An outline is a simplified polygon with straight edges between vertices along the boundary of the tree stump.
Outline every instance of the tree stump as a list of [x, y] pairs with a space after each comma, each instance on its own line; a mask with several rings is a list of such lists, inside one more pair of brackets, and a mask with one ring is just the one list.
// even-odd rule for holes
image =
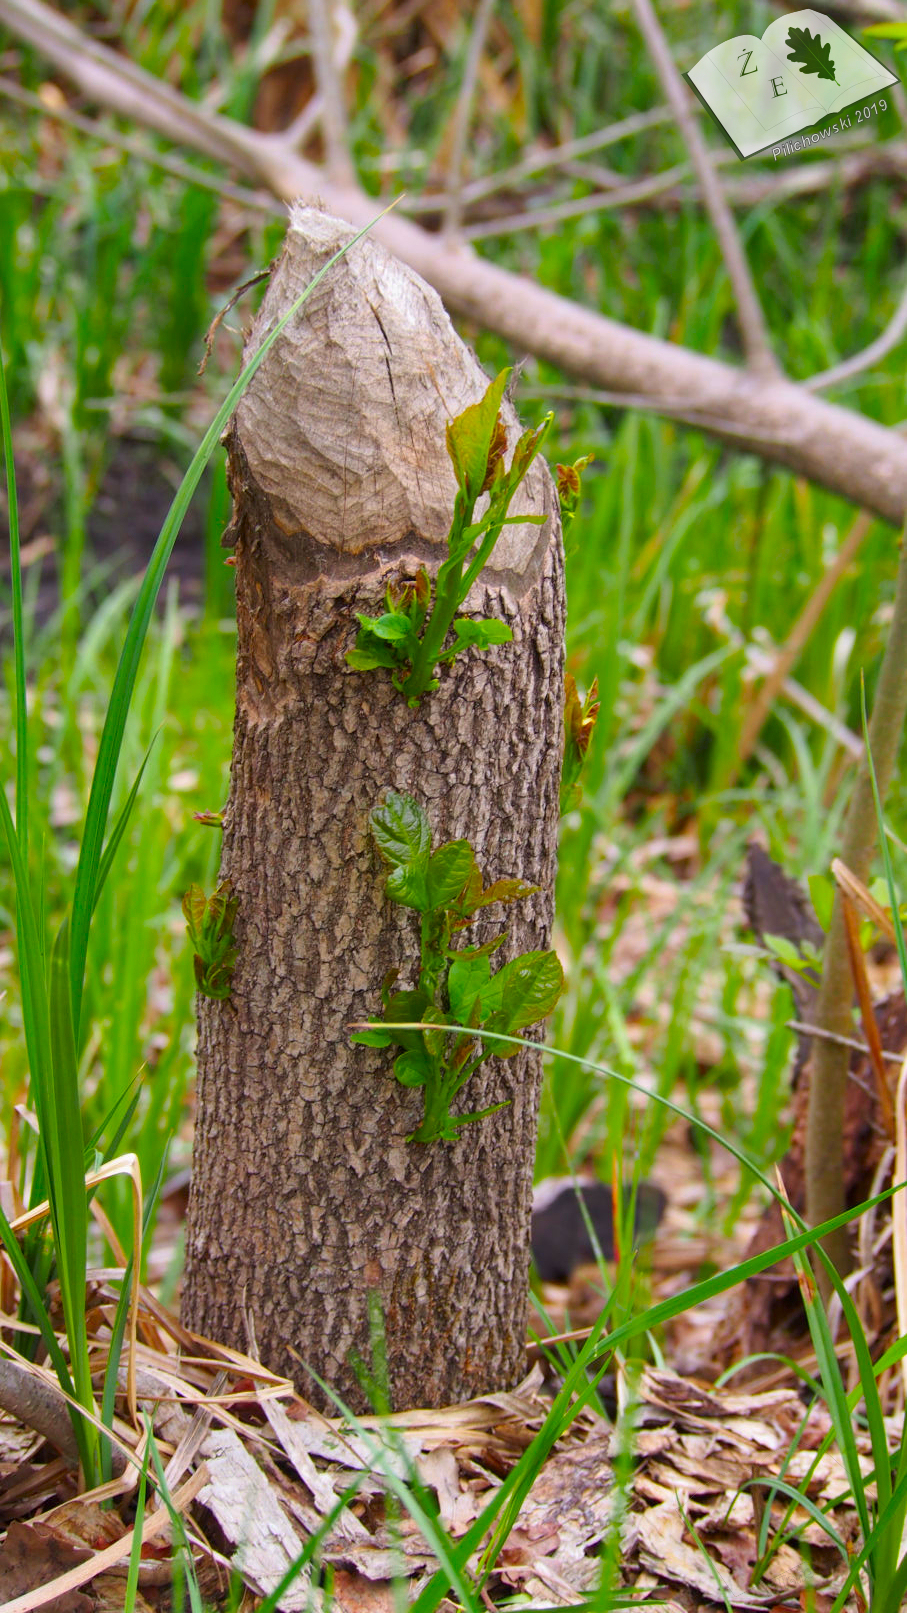
[[[453, 329], [436, 293], [366, 237], [335, 265], [271, 350], [242, 399], [228, 437], [238, 621], [236, 723], [221, 872], [238, 895], [238, 959], [228, 1001], [199, 998], [198, 1106], [182, 1312], [189, 1327], [246, 1350], [250, 1317], [262, 1361], [325, 1406], [309, 1367], [359, 1409], [366, 1404], [349, 1352], [370, 1360], [368, 1295], [378, 1293], [385, 1323], [393, 1407], [441, 1405], [515, 1383], [524, 1371], [531, 1188], [541, 1073], [538, 1055], [488, 1061], [463, 1091], [471, 1111], [507, 1099], [510, 1106], [466, 1129], [456, 1143], [406, 1143], [421, 1116], [422, 1094], [393, 1080], [390, 1053], [349, 1044], [350, 1025], [379, 1010], [381, 978], [398, 965], [401, 985], [413, 984], [419, 919], [384, 899], [385, 872], [369, 834], [368, 813], [388, 787], [413, 794], [429, 815], [435, 842], [468, 837], [488, 880], [511, 874], [540, 885], [539, 893], [508, 911], [509, 936], [495, 961], [550, 943], [562, 743], [564, 584], [557, 498], [547, 466], [535, 461], [510, 513], [544, 513], [546, 524], [508, 526], [466, 603], [467, 614], [502, 616], [513, 629], [514, 643], [460, 656], [413, 712], [383, 671], [355, 673], [344, 660], [355, 639], [357, 611], [379, 614], [387, 582], [443, 560], [456, 485], [445, 445], [445, 424], [482, 395], [489, 380]], [[352, 230], [319, 210], [298, 207], [247, 347], [249, 355]], [[504, 405], [510, 449], [520, 429], [510, 403]]]

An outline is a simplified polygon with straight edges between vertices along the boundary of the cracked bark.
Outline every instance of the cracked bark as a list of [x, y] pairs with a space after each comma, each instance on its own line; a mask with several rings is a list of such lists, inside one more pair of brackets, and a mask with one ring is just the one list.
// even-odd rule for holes
[[[460, 658], [413, 713], [381, 672], [358, 675], [345, 665], [358, 611], [376, 612], [389, 577], [441, 561], [455, 490], [443, 429], [488, 384], [430, 287], [367, 239], [336, 265], [266, 359], [239, 406], [229, 439], [238, 612], [237, 713], [221, 872], [239, 894], [237, 965], [229, 1001], [199, 1000], [198, 1109], [182, 1313], [192, 1328], [245, 1348], [249, 1315], [262, 1358], [323, 1404], [309, 1367], [362, 1408], [349, 1350], [368, 1358], [367, 1294], [377, 1290], [384, 1310], [393, 1405], [438, 1405], [516, 1382], [524, 1367], [531, 1184], [541, 1070], [537, 1055], [488, 1062], [463, 1093], [469, 1110], [509, 1098], [511, 1106], [468, 1129], [457, 1143], [420, 1146], [403, 1141], [421, 1117], [422, 1094], [393, 1082], [388, 1052], [349, 1046], [349, 1024], [377, 1009], [384, 972], [401, 965], [401, 984], [414, 984], [418, 920], [383, 899], [384, 872], [368, 835], [367, 814], [386, 787], [411, 792], [429, 813], [435, 840], [469, 837], [488, 878], [515, 874], [541, 886], [540, 893], [508, 912], [509, 936], [500, 958], [549, 943], [553, 909], [563, 689], [563, 567], [556, 499], [548, 468], [536, 461], [513, 510], [548, 514], [546, 525], [509, 527], [467, 602], [469, 614], [502, 615], [514, 629], [514, 644]], [[354, 232], [319, 211], [298, 208], [248, 347], [252, 351], [319, 267]], [[519, 426], [509, 410], [510, 445]]]

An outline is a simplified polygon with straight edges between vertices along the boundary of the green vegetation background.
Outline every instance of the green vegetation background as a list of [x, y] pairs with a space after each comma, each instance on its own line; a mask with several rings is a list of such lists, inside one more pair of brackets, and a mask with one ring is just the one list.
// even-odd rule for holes
[[[856, 516], [842, 500], [655, 416], [599, 403], [550, 366], [529, 361], [517, 399], [526, 425], [555, 407], [551, 460], [595, 453], [568, 548], [569, 665], [582, 686], [598, 677], [603, 707], [586, 774], [584, 806], [564, 820], [559, 901], [560, 941], [570, 985], [551, 1038], [571, 1053], [598, 1059], [698, 1108], [705, 1087], [720, 1094], [722, 1126], [763, 1167], [781, 1152], [791, 1038], [784, 990], [757, 995], [767, 967], [747, 951], [734, 895], [748, 838], [757, 831], [793, 875], [828, 867], [850, 769], [832, 735], [780, 700], [750, 761], [739, 767], [736, 749], [751, 686], [734, 635], [781, 644]], [[135, 584], [91, 565], [87, 537], [109, 466], [126, 448], [131, 466], [105, 519], [129, 544], [145, 527], [149, 452], [174, 486], [239, 364], [239, 335], [221, 337], [203, 381], [195, 376], [206, 326], [232, 289], [279, 250], [283, 221], [218, 201], [219, 170], [192, 159], [214, 188], [185, 183], [113, 145], [9, 104], [0, 109], [0, 266], [2, 330], [24, 493], [48, 498], [32, 539], [50, 533], [59, 549], [63, 602], [49, 619], [38, 610], [42, 562], [29, 565], [29, 675], [38, 759], [31, 852], [57, 918], [74, 860], [98, 731]], [[220, 836], [192, 818], [226, 800], [232, 721], [232, 583], [219, 542], [229, 505], [220, 464], [193, 512], [205, 589], [191, 607], [172, 588], [144, 658], [114, 810], [157, 733], [131, 828], [101, 902], [92, 938], [82, 1066], [86, 1136], [140, 1077], [140, 1100], [130, 1136], [149, 1184], [169, 1143], [173, 1167], [188, 1162], [194, 980], [179, 902], [192, 881], [213, 888]], [[737, 216], [778, 352], [792, 378], [805, 378], [869, 343], [890, 319], [902, 290], [905, 199], [889, 179], [741, 209]], [[736, 363], [740, 358], [730, 288], [709, 223], [696, 199], [600, 212], [483, 243], [494, 260], [640, 329]], [[500, 114], [482, 100], [470, 144], [471, 177], [511, 165], [535, 142], [575, 138], [662, 100], [628, 8], [542, 3], [540, 50], [525, 32], [522, 7], [501, 2], [496, 15], [515, 43], [511, 102]], [[794, 676], [828, 711], [857, 732], [861, 668], [871, 697], [892, 591], [898, 534], [876, 521], [798, 662]], [[356, 54], [353, 152], [362, 181], [381, 203], [400, 188], [417, 195], [440, 150], [466, 52], [465, 32], [443, 74], [394, 106], [406, 145], [385, 141], [385, 86], [366, 29]], [[664, 1120], [575, 1066], [553, 1060], [545, 1097], [539, 1175], [623, 1149], [647, 1170]], [[226, 45], [215, 6], [151, 7], [134, 26], [109, 7], [124, 49], [195, 96], [218, 78], [223, 111], [250, 116], [255, 75]], [[12, 891], [6, 867], [0, 873], [0, 1061], [5, 1128], [24, 1097], [26, 1069], [12, 950]], [[732, 32], [761, 32], [776, 13], [767, 4], [673, 8], [664, 19], [681, 68]], [[830, 394], [893, 427], [904, 418], [903, 351]], [[608, 168], [629, 179], [685, 160], [679, 136], [666, 124], [607, 149]], [[16, 774], [9, 711], [13, 675], [6, 624], [0, 760], [7, 784]], [[463, 329], [490, 373], [520, 357], [483, 331]], [[127, 1194], [112, 1183], [105, 1200], [123, 1237], [130, 1227]], [[35, 91], [49, 76], [39, 58], [23, 51], [21, 81]], [[891, 108], [872, 131], [880, 142], [901, 132]], [[904, 789], [895, 788], [889, 819], [903, 830]], [[592, 171], [572, 184], [577, 199], [596, 187]]]

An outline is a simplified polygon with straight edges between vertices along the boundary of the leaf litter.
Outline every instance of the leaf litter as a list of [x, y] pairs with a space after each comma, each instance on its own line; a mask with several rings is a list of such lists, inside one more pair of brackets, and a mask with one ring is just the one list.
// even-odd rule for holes
[[[146, 1421], [153, 1429], [172, 1500], [191, 1546], [200, 1587], [215, 1605], [236, 1573], [255, 1599], [275, 1590], [316, 1529], [324, 1531], [316, 1559], [333, 1573], [333, 1600], [342, 1613], [390, 1613], [400, 1580], [412, 1600], [440, 1565], [417, 1523], [388, 1500], [387, 1470], [420, 1484], [436, 1504], [439, 1523], [454, 1542], [465, 1534], [539, 1431], [551, 1406], [550, 1371], [537, 1359], [518, 1388], [440, 1410], [421, 1409], [347, 1423], [325, 1417], [251, 1358], [194, 1337], [143, 1290], [138, 1349], [139, 1426], [130, 1423], [123, 1378], [114, 1429], [127, 1463], [103, 1493], [77, 1495], [74, 1470], [58, 1459], [41, 1464], [42, 1445], [8, 1417], [0, 1421], [0, 1515], [8, 1530], [0, 1552], [1, 1613], [87, 1613], [122, 1606]], [[823, 1509], [843, 1540], [852, 1545], [859, 1533], [840, 1461], [833, 1453], [815, 1456], [829, 1423], [819, 1409], [806, 1416], [799, 1394], [787, 1386], [741, 1393], [652, 1366], [634, 1374], [618, 1365], [617, 1394], [623, 1417], [618, 1427], [596, 1403], [581, 1406], [537, 1475], [497, 1558], [485, 1595], [553, 1606], [574, 1606], [595, 1590], [603, 1551], [618, 1532], [619, 1580], [625, 1594], [673, 1596], [678, 1606], [752, 1608], [797, 1605], [809, 1586], [832, 1595], [845, 1577], [842, 1561], [805, 1507], [797, 1507], [758, 1584], [752, 1582], [758, 1522], [766, 1506], [779, 1523], [787, 1498], [770, 1494], [771, 1478], [783, 1475]], [[156, 1491], [146, 1510], [137, 1609], [168, 1608], [174, 1543], [170, 1516]], [[321, 1604], [310, 1570], [303, 1570], [276, 1601], [287, 1613]], [[99, 1282], [95, 1346], [99, 1367], [116, 1294]], [[621, 1468], [614, 1455], [630, 1422], [632, 1459]], [[22, 1517], [30, 1481], [34, 1500], [32, 1516]], [[479, 1551], [465, 1569], [479, 1574]], [[14, 1482], [21, 1467], [26, 1493]]]

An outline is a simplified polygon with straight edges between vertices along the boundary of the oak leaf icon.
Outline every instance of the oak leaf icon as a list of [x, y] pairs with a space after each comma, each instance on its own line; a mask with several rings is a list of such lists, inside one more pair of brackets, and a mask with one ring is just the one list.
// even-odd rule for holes
[[788, 50], [788, 60], [798, 64], [803, 74], [815, 74], [821, 79], [837, 82], [834, 62], [831, 57], [830, 46], [828, 42], [823, 43], [818, 32], [813, 36], [807, 27], [792, 26], [789, 30], [785, 43]]

